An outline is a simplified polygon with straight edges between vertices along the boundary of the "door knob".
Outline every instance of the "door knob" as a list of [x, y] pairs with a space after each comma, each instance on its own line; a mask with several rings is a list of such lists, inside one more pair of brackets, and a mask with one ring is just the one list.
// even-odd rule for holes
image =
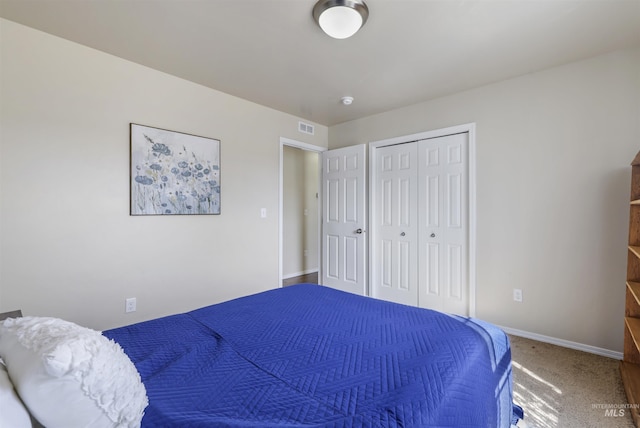
[[400, 236], [404, 236], [407, 234], [405, 232], [401, 232], [400, 235]]
[[431, 233], [430, 237], [433, 238], [437, 237], [436, 236], [435, 233]]
[[357, 234], [361, 234], [363, 233], [363, 229], [362, 228], [358, 228], [355, 232]]

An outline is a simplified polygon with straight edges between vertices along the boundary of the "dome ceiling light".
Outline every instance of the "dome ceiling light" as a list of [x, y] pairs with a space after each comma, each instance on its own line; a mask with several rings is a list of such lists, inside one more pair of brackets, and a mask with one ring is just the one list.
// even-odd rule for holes
[[363, 0], [319, 0], [315, 5], [313, 9], [313, 15], [314, 19], [324, 32], [331, 37], [338, 39], [343, 39], [353, 36], [365, 23], [369, 14], [368, 8]]

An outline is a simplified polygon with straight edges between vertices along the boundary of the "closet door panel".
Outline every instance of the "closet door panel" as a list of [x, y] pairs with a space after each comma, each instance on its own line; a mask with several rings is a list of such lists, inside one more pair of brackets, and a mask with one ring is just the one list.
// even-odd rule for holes
[[418, 305], [417, 206], [417, 147], [414, 142], [400, 145], [384, 147], [377, 149], [375, 210], [377, 243], [374, 247], [374, 263], [372, 279], [372, 293], [374, 297], [410, 305]]
[[467, 164], [467, 134], [459, 134], [450, 136], [418, 141], [418, 193], [419, 241], [419, 306], [464, 315], [468, 314], [468, 213]]

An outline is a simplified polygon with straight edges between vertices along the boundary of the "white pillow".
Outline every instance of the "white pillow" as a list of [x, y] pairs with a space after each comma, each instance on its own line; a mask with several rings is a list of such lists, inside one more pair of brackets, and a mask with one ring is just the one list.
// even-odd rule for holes
[[145, 388], [135, 367], [119, 345], [96, 331], [56, 318], [25, 317], [6, 319], [0, 326], [0, 357], [4, 360], [13, 383], [21, 398], [33, 416], [47, 428], [72, 428], [77, 427], [106, 428], [131, 428], [140, 426], [144, 409], [148, 403]]
[[0, 427], [25, 428], [31, 428], [32, 426], [29, 414], [18, 396], [8, 375], [7, 370], [1, 360], [0, 362]]

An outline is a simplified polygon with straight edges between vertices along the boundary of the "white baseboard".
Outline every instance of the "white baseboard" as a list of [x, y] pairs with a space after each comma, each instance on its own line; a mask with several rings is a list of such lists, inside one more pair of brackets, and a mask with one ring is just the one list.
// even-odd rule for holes
[[623, 353], [602, 348], [561, 339], [511, 328], [508, 327], [498, 326], [507, 333], [513, 335], [538, 341], [590, 353], [602, 356], [619, 360], [623, 359]]
[[283, 275], [283, 279], [288, 279], [296, 277], [313, 273], [317, 273], [319, 271], [318, 268], [313, 268], [300, 272], [284, 274]]

